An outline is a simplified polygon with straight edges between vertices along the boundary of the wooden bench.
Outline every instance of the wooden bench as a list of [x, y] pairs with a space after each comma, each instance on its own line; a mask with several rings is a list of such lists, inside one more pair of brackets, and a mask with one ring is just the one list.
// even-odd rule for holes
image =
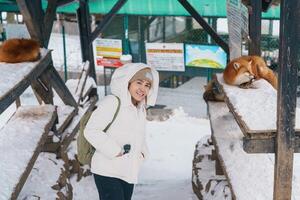
[[[46, 49], [41, 49], [41, 58], [35, 62], [27, 62], [11, 64], [7, 63], [0, 63], [0, 114], [13, 103], [17, 101], [22, 93], [31, 85], [38, 97], [47, 105], [28, 107], [19, 107], [16, 113], [2, 129], [0, 132], [0, 150], [5, 153], [1, 154], [0, 158], [1, 162], [0, 168], [1, 168], [0, 199], [16, 199], [28, 176], [40, 151], [43, 147], [48, 135], [50, 129], [57, 133], [56, 127], [54, 125], [57, 121], [57, 112], [55, 106], [47, 104], [53, 104], [53, 87], [64, 104], [58, 109], [61, 119], [58, 129], [62, 132], [69, 123], [64, 121], [70, 121], [70, 115], [74, 115], [78, 111], [76, 102], [52, 64], [51, 51]], [[67, 115], [66, 112], [71, 113]]]
[[[274, 169], [275, 157], [274, 159], [276, 124], [276, 91], [264, 80], [256, 81], [253, 86], [257, 89], [243, 89], [225, 84], [221, 74], [215, 77], [219, 91], [224, 92], [226, 97], [224, 102], [219, 103], [215, 102], [208, 102], [209, 116], [211, 122], [212, 138], [219, 159], [225, 175], [229, 182], [232, 193], [233, 199], [250, 200], [269, 200], [273, 199], [274, 177]], [[300, 177], [298, 172], [300, 169], [300, 156], [294, 153], [294, 169], [292, 199], [300, 199]], [[295, 152], [299, 152], [299, 138], [295, 138]], [[299, 123], [296, 119], [296, 131], [299, 131]], [[299, 109], [296, 110], [297, 116], [299, 116]]]
[[[273, 200], [274, 166], [274, 154], [250, 154], [244, 151], [243, 146], [243, 140], [244, 136], [232, 114], [225, 103], [209, 102], [208, 105], [211, 124], [213, 142], [222, 167], [226, 177], [229, 182], [233, 198], [239, 200]], [[300, 199], [300, 174], [298, 173], [300, 169], [300, 155], [294, 153], [294, 167], [293, 190], [293, 199]]]
[[[249, 153], [271, 153], [275, 152], [275, 148], [274, 144], [276, 133], [277, 107], [277, 92], [266, 80], [261, 80], [254, 82], [253, 89], [244, 89], [225, 84], [222, 74], [218, 74], [213, 78], [216, 80], [219, 91], [225, 94], [225, 102], [232, 113], [240, 128], [244, 136], [243, 140], [244, 150]], [[295, 132], [296, 137], [295, 140], [295, 152], [300, 152], [300, 142], [299, 138], [300, 134], [300, 109], [296, 107], [296, 115]]]
[[57, 117], [55, 106], [49, 105], [45, 105], [41, 106], [22, 106], [18, 108], [16, 112], [0, 132], [0, 152], [1, 150], [0, 158], [1, 162], [0, 169], [0, 178], [1, 176], [0, 186], [1, 190], [0, 195], [0, 199], [16, 199], [24, 184], [40, 152], [49, 132], [54, 125]]
[[41, 49], [41, 58], [39, 61], [13, 64], [3, 63], [0, 62], [0, 67], [1, 71], [0, 76], [0, 114], [10, 105], [24, 92], [27, 87], [31, 85], [32, 81], [37, 79], [49, 66], [51, 63], [51, 52], [45, 49]]

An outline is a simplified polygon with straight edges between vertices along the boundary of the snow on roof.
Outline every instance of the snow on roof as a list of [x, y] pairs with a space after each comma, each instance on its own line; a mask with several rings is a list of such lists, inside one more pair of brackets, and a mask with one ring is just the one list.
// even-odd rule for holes
[[37, 147], [42, 135], [45, 131], [45, 127], [51, 119], [54, 111], [55, 111], [55, 107], [51, 105], [46, 105], [42, 106], [29, 106], [19, 107], [16, 113], [4, 127], [0, 132], [0, 153], [1, 151], [0, 158], [1, 163], [0, 168], [0, 176], [2, 181], [0, 181], [0, 189], [1, 187], [0, 199], [10, 199], [10, 196], [32, 157], [33, 154]]

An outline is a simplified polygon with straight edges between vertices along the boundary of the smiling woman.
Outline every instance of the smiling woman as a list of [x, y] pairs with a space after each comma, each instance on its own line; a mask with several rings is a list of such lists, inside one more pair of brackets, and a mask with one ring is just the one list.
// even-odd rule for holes
[[[111, 91], [113, 95], [108, 95], [99, 103], [98, 107], [93, 113], [86, 127], [84, 134], [86, 138], [96, 150], [92, 158], [91, 165], [91, 171], [93, 172], [100, 199], [103, 200], [130, 200], [134, 186], [137, 182], [138, 174], [142, 163], [148, 156], [148, 150], [145, 138], [146, 110], [146, 105], [154, 105], [156, 100], [158, 88], [158, 72], [149, 66], [142, 63], [129, 63], [119, 68], [114, 72], [111, 83]], [[115, 111], [118, 106], [118, 102], [116, 96], [120, 99], [120, 108], [114, 122], [106, 132], [103, 132], [104, 128], [113, 120]]]
[[153, 80], [153, 79], [150, 68], [146, 68], [139, 71], [133, 76], [129, 82], [129, 84], [128, 89], [132, 98], [132, 103], [137, 106], [139, 102], [140, 102], [147, 99], [146, 98], [150, 90]]

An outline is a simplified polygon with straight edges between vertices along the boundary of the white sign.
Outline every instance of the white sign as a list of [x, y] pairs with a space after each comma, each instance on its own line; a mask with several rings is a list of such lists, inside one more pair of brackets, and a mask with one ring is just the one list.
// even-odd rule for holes
[[94, 46], [96, 57], [113, 58], [119, 59], [121, 57], [122, 53], [122, 40], [114, 39], [96, 39], [94, 42]]
[[235, 58], [240, 57], [242, 53], [242, 34], [247, 37], [248, 33], [248, 12], [246, 8], [241, 2], [241, 0], [227, 0], [227, 13], [228, 25], [229, 39], [230, 59], [231, 60]]
[[146, 52], [147, 64], [161, 71], [185, 71], [184, 60], [184, 51], [183, 44], [181, 43], [146, 43]]

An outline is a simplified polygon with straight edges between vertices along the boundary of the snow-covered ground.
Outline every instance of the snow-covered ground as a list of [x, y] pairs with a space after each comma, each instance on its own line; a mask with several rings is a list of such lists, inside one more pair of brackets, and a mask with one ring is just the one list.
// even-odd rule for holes
[[[175, 98], [177, 96], [181, 99], [177, 101], [178, 105], [174, 110], [174, 114], [166, 121], [149, 121], [147, 124], [147, 140], [151, 155], [150, 159], [144, 163], [140, 175], [140, 182], [136, 186], [134, 191], [133, 200], [164, 200], [168, 199], [177, 200], [196, 200], [197, 198], [193, 193], [191, 184], [192, 166], [192, 161], [196, 143], [204, 136], [210, 134], [210, 127], [209, 122], [206, 118], [192, 117], [189, 115], [195, 115], [206, 112], [206, 105], [200, 102], [201, 94], [197, 95], [196, 90], [203, 82], [202, 78], [198, 78], [190, 80], [196, 88], [189, 86], [191, 88], [182, 93], [182, 88], [173, 89], [161, 88], [160, 95], [158, 99], [160, 103], [169, 107], [176, 107]], [[42, 154], [39, 158], [31, 174], [20, 195], [19, 199], [35, 199], [38, 197], [51, 200], [56, 196], [56, 191], [48, 189], [54, 184], [63, 162], [58, 161], [50, 154]], [[73, 200], [97, 200], [98, 196], [92, 176], [88, 176], [77, 183], [76, 177], [71, 178], [74, 196]], [[36, 103], [31, 90], [27, 90], [23, 95], [21, 99], [23, 104]], [[69, 154], [74, 154], [76, 151], [76, 142], [72, 142]], [[103, 96], [104, 87], [98, 87], [99, 95]], [[193, 105], [199, 109], [192, 110]], [[190, 109], [191, 113], [186, 112], [185, 109]], [[46, 181], [43, 177], [49, 177]], [[53, 165], [54, 161], [58, 163]], [[50, 168], [48, 166], [56, 166]]]
[[[164, 200], [168, 199], [177, 200], [197, 200], [197, 197], [193, 194], [191, 182], [192, 168], [192, 161], [196, 143], [202, 137], [210, 134], [210, 128], [208, 119], [203, 119], [191, 117], [180, 108], [175, 110], [174, 115], [169, 119], [163, 122], [153, 121], [147, 123], [147, 140], [151, 156], [149, 160], [144, 163], [141, 171], [139, 184], [136, 185], [133, 196], [133, 200]], [[93, 178], [91, 176], [84, 178], [81, 182], [76, 182], [75, 177], [72, 181], [74, 195], [74, 199], [82, 200], [97, 199], [97, 193], [94, 185]]]

